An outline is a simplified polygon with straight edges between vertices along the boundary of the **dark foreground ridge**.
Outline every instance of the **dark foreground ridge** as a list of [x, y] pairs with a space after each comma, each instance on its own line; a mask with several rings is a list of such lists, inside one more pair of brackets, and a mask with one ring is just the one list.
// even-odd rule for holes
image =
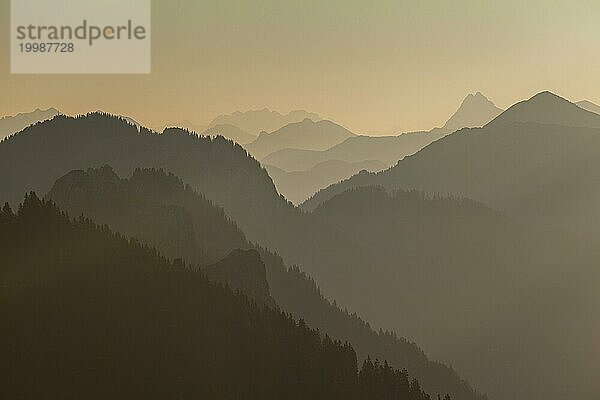
[[257, 305], [221, 286], [212, 285], [201, 273], [188, 268], [182, 263], [169, 261], [151, 249], [82, 218], [72, 221], [49, 201], [39, 200], [34, 193], [27, 195], [15, 216], [7, 204], [0, 213], [0, 236], [2, 247], [0, 254], [1, 314], [4, 328], [0, 330], [0, 352], [3, 362], [0, 368], [0, 385], [6, 398], [106, 399], [110, 398], [299, 399], [388, 399], [429, 400], [417, 381], [409, 382], [407, 375], [378, 362], [366, 361], [359, 370], [351, 345], [335, 342], [280, 312]]

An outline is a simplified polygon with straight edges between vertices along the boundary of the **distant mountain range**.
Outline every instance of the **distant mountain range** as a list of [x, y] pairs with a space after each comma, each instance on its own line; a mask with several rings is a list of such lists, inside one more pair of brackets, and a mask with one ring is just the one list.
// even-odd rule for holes
[[357, 136], [345, 128], [337, 124], [327, 120], [314, 121], [307, 118], [300, 122], [291, 123], [275, 131], [268, 133], [264, 132], [260, 134], [256, 140], [246, 146], [246, 149], [256, 158], [260, 160], [272, 153], [287, 148], [310, 150], [325, 150], [349, 138]]
[[[582, 228], [596, 223], [588, 217], [583, 216], [587, 211], [550, 210], [568, 197], [572, 198], [562, 207], [575, 207], [575, 197], [590, 199], [595, 186], [585, 176], [592, 173], [593, 151], [598, 133], [596, 129], [600, 128], [600, 115], [587, 111], [552, 93], [542, 92], [525, 101], [517, 103], [482, 128], [476, 129], [464, 129], [433, 143], [411, 157], [407, 157], [392, 168], [377, 175], [362, 174], [323, 190], [303, 204], [304, 209], [314, 209], [321, 203], [350, 188], [374, 184], [392, 188], [414, 188], [432, 192], [461, 194], [478, 200], [511, 214], [511, 207], [523, 207], [529, 203], [529, 210], [513, 210], [527, 220], [537, 219], [539, 223], [555, 221], [562, 218], [567, 226]], [[549, 190], [561, 192], [560, 197], [550, 196]], [[576, 220], [569, 220], [575, 213], [583, 214]], [[590, 182], [577, 189], [571, 185]], [[540, 196], [548, 196], [541, 202]]]
[[217, 125], [229, 124], [237, 127], [248, 133], [256, 136], [261, 132], [272, 132], [292, 123], [300, 122], [305, 119], [309, 119], [313, 121], [318, 121], [322, 119], [318, 114], [307, 112], [303, 110], [296, 110], [284, 115], [276, 111], [272, 111], [266, 108], [259, 110], [251, 110], [244, 112], [237, 111], [231, 114], [217, 116], [209, 125], [208, 128], [211, 128]]
[[[313, 149], [308, 151], [308, 144], [297, 145], [298, 142], [281, 136], [273, 136], [273, 141], [278, 140], [280, 148], [260, 160], [267, 168], [280, 193], [295, 203], [306, 200], [306, 196], [312, 195], [316, 188], [323, 188], [343, 178], [351, 170], [346, 167], [346, 172], [340, 174], [339, 167], [340, 163], [359, 165], [361, 163], [376, 161], [388, 167], [394, 164], [406, 156], [415, 153], [427, 145], [441, 138], [459, 128], [481, 126], [493, 119], [502, 111], [478, 91], [477, 95], [469, 94], [443, 128], [435, 128], [428, 132], [412, 132], [394, 136], [353, 136], [324, 150]], [[321, 165], [319, 174], [309, 172], [318, 165]], [[299, 130], [295, 137], [303, 136], [308, 129]], [[254, 144], [247, 146], [252, 153]], [[383, 168], [364, 168], [373, 171]], [[262, 151], [255, 155], [261, 156], [266, 151]], [[335, 169], [328, 170], [327, 165]], [[288, 175], [280, 171], [288, 171]], [[355, 173], [360, 170], [354, 168]], [[329, 176], [330, 180], [324, 178]], [[323, 137], [327, 134], [323, 132]]]
[[38, 109], [28, 113], [22, 113], [12, 116], [5, 116], [0, 118], [0, 140], [1, 140], [8, 136], [20, 131], [29, 126], [38, 122], [50, 119], [59, 114], [59, 111], [53, 108], [49, 108], [44, 110]]
[[265, 165], [267, 171], [273, 180], [278, 191], [294, 204], [298, 204], [302, 202], [322, 188], [327, 186], [331, 183], [346, 179], [362, 170], [374, 172], [385, 169], [387, 166], [379, 161], [364, 161], [353, 163], [348, 163], [344, 161], [334, 160], [329, 160], [316, 165], [305, 171], [288, 172], [273, 166]]
[[351, 137], [336, 145], [326, 150], [322, 151], [287, 148], [273, 152], [261, 160], [264, 164], [274, 166], [286, 171], [305, 171], [325, 162], [333, 160], [342, 161], [348, 163], [357, 163], [372, 160], [376, 160], [387, 166], [393, 165], [401, 158], [408, 154], [412, 154], [428, 144], [444, 136], [448, 133], [439, 129], [431, 132], [423, 132], [407, 133], [396, 136], [357, 136]]
[[262, 159], [263, 163], [277, 167], [286, 171], [303, 171], [311, 168], [320, 163], [330, 160], [338, 160], [353, 163], [370, 160], [377, 160], [390, 166], [408, 155], [413, 154], [430, 143], [461, 128], [468, 127], [481, 127], [498, 115], [502, 110], [498, 108], [479, 92], [475, 95], [469, 94], [459, 108], [442, 128], [435, 128], [430, 131], [404, 133], [396, 136], [358, 136], [352, 137], [323, 151], [309, 151], [296, 148], [292, 145], [268, 155]]

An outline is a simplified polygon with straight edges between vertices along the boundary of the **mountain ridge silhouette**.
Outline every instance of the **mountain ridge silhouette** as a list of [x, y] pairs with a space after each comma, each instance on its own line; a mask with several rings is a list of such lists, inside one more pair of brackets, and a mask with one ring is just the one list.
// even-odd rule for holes
[[214, 125], [229, 124], [236, 126], [248, 133], [257, 136], [261, 131], [265, 131], [269, 132], [277, 130], [290, 123], [299, 122], [306, 118], [316, 121], [323, 119], [318, 114], [309, 112], [302, 110], [293, 110], [286, 114], [282, 114], [277, 111], [272, 110], [266, 108], [250, 110], [244, 112], [236, 111], [230, 114], [223, 114], [216, 117], [209, 123], [208, 128], [212, 128]]
[[309, 150], [324, 150], [333, 146], [347, 139], [356, 136], [352, 132], [338, 124], [328, 120], [321, 120], [316, 122], [306, 118], [301, 121], [288, 124], [277, 130], [268, 133], [264, 132], [260, 134], [256, 140], [246, 146], [249, 153], [259, 160], [276, 151], [286, 148], [293, 148]]
[[[473, 140], [473, 133], [479, 134], [475, 137], [484, 140], [483, 132], [509, 130], [513, 136], [519, 140], [538, 140], [531, 137], [522, 137], [516, 132], [526, 130], [530, 127], [541, 135], [543, 130], [547, 130], [556, 133], [556, 140], [562, 140], [559, 131], [564, 131], [570, 128], [581, 131], [587, 129], [595, 129], [600, 128], [600, 115], [584, 110], [563, 98], [549, 92], [541, 92], [527, 100], [519, 102], [509, 108], [481, 129], [475, 128], [462, 129], [435, 142], [425, 147], [418, 152], [402, 160], [396, 165], [375, 175], [368, 177], [363, 174], [324, 189], [301, 205], [304, 210], [312, 210], [325, 200], [351, 187], [372, 184], [380, 184], [386, 181], [392, 182], [394, 174], [402, 170], [406, 163], [412, 163], [418, 159], [430, 154], [430, 150], [435, 149], [443, 152], [444, 156], [436, 161], [432, 157], [428, 162], [428, 170], [414, 171], [415, 176], [420, 175], [419, 180], [415, 180], [408, 185], [398, 182], [399, 188], [413, 188], [442, 193], [454, 193], [461, 194], [478, 199], [477, 196], [469, 195], [465, 182], [462, 189], [455, 191], [442, 185], [438, 187], [427, 186], [423, 180], [425, 173], [436, 168], [435, 162], [453, 164], [452, 155], [444, 150], [447, 143], [455, 143], [458, 147], [460, 141], [466, 143]], [[479, 150], [457, 147], [466, 158], [468, 153], [477, 155], [480, 162], [484, 163], [503, 155], [509, 155], [516, 156], [508, 149], [502, 153], [496, 153], [500, 147], [494, 148], [491, 145], [485, 148], [491, 153], [486, 160], [478, 155]], [[525, 162], [526, 158], [516, 160], [510, 167], [515, 177], [518, 163]], [[539, 148], [532, 143], [530, 149], [534, 154], [540, 152]], [[503, 147], [514, 146], [515, 142], [502, 143]], [[561, 123], [560, 117], [565, 117], [565, 121]], [[466, 175], [462, 175], [462, 180], [466, 179]], [[464, 171], [460, 174], [472, 173]], [[496, 207], [496, 203], [492, 203], [492, 207]], [[540, 139], [539, 144], [545, 143]], [[491, 142], [492, 138], [487, 139]]]

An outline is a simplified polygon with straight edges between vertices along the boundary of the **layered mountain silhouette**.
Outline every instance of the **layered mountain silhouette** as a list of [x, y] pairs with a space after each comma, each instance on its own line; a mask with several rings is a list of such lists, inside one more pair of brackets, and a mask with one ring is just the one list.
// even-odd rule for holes
[[427, 145], [459, 129], [466, 127], [481, 127], [503, 112], [479, 92], [466, 97], [459, 108], [450, 118], [442, 128], [435, 128], [429, 131], [410, 132], [392, 136], [360, 136], [352, 137], [330, 148], [320, 151], [299, 149], [290, 147], [272, 153], [262, 159], [263, 163], [288, 171], [304, 171], [326, 161], [336, 160], [354, 163], [371, 160], [377, 160], [390, 167], [406, 156], [415, 153]]
[[210, 136], [217, 136], [219, 135], [243, 145], [250, 143], [256, 140], [256, 136], [248, 133], [237, 127], [233, 125], [229, 124], [219, 124], [211, 127], [202, 132], [203, 135]]
[[233, 222], [229, 221], [222, 210], [194, 192], [173, 175], [151, 169], [136, 169], [129, 180], [120, 179], [109, 165], [98, 169], [79, 170], [73, 171], [57, 180], [48, 194], [49, 198], [72, 216], [85, 215], [96, 222], [109, 225], [114, 230], [153, 246], [172, 259], [181, 258], [202, 271], [212, 280], [229, 286], [235, 290], [240, 290], [259, 303], [274, 307], [275, 303], [270, 294], [265, 267], [256, 250], [241, 251], [250, 247], [245, 237]]
[[[600, 165], [600, 130], [596, 128], [600, 122], [598, 115], [584, 110], [554, 94], [543, 92], [510, 108], [483, 128], [461, 130], [431, 144], [415, 154], [405, 158], [392, 168], [377, 174], [362, 172], [347, 180], [323, 190], [302, 205], [305, 210], [315, 210], [349, 190], [372, 185], [383, 187], [389, 192], [399, 189], [417, 189], [431, 193], [450, 194], [470, 197], [503, 212], [515, 220], [537, 230], [548, 229], [561, 231], [568, 230], [584, 236], [593, 242], [600, 232], [600, 214], [595, 206], [600, 200], [600, 186], [596, 178]], [[596, 258], [578, 258], [577, 251], [571, 249], [568, 257], [557, 251], [563, 239], [560, 234], [541, 248], [545, 251], [538, 253], [523, 252], [517, 258], [515, 250], [505, 249], [512, 259], [496, 264], [502, 257], [480, 245], [472, 250], [473, 254], [480, 254], [484, 257], [478, 263], [473, 255], [469, 256], [472, 261], [465, 260], [465, 265], [476, 263], [496, 272], [517, 265], [526, 270], [539, 264], [547, 252], [560, 261], [554, 281], [555, 288], [531, 289], [541, 297], [548, 293], [564, 293], [560, 297], [567, 304], [572, 304], [573, 317], [579, 318], [587, 309], [585, 304], [576, 304], [577, 300], [586, 286], [584, 281], [562, 287], [560, 274], [587, 276], [581, 269], [598, 264]], [[545, 323], [548, 335], [555, 329], [564, 333], [564, 326], [577, 326], [585, 332], [594, 331], [594, 320], [588, 326], [584, 320], [568, 322], [548, 297], [548, 303], [540, 303], [539, 310], [556, 309], [547, 319], [531, 318]], [[458, 370], [495, 398], [513, 397], [528, 398], [523, 385], [512, 394], [490, 386], [479, 378], [486, 378], [476, 371], [473, 376], [459, 357], [452, 359], [457, 363]], [[548, 348], [562, 348], [565, 355], [562, 363], [588, 365], [592, 358], [580, 357], [578, 361], [570, 357], [567, 341], [576, 342], [589, 351], [589, 339], [564, 336], [566, 341], [555, 340]], [[590, 384], [579, 397], [591, 399], [600, 389]], [[576, 380], [586, 375], [585, 369], [573, 368], [565, 370]], [[543, 336], [541, 332], [538, 338], [527, 340], [521, 335], [519, 340], [534, 349], [534, 342]], [[502, 234], [489, 238], [494, 247], [500, 248]], [[529, 327], [526, 319], [516, 319], [513, 325]], [[364, 205], [363, 210], [379, 210], [379, 204]], [[428, 339], [418, 336], [419, 343], [429, 350]], [[428, 241], [424, 238], [422, 242], [406, 252], [410, 254]], [[483, 233], [469, 233], [469, 238], [484, 237]], [[555, 392], [547, 394], [546, 398], [562, 398]], [[379, 320], [364, 310], [357, 309], [375, 321]], [[543, 269], [535, 273], [535, 277], [547, 276]], [[443, 245], [427, 246], [428, 253]], [[583, 244], [577, 243], [572, 248], [587, 248]], [[438, 268], [447, 268], [448, 262], [440, 263]], [[453, 260], [456, 255], [448, 254], [446, 260]], [[422, 229], [420, 223], [414, 226], [415, 231]], [[337, 293], [336, 298], [344, 301], [345, 297]], [[401, 241], [394, 234], [396, 247]], [[588, 297], [589, 304], [599, 301]], [[540, 378], [544, 375], [544, 368], [540, 367]], [[349, 228], [343, 231], [349, 235], [353, 231]], [[529, 354], [527, 358], [532, 361], [536, 356]], [[352, 212], [347, 212], [345, 218], [351, 218]], [[465, 244], [456, 244], [456, 248], [463, 248]], [[533, 298], [518, 304], [528, 304]], [[545, 355], [538, 358], [548, 362]], [[513, 294], [503, 295], [511, 299]], [[444, 357], [434, 352], [434, 356]], [[363, 221], [362, 228], [368, 225]]]
[[332, 185], [304, 203], [303, 207], [309, 210], [349, 188], [367, 185], [381, 185], [389, 189], [402, 188], [413, 188], [431, 192], [459, 194], [478, 200], [511, 216], [543, 227], [564, 228], [593, 237], [600, 232], [600, 215], [593, 206], [600, 197], [600, 186], [595, 181], [600, 143], [600, 115], [584, 110], [564, 99], [548, 92], [542, 92], [529, 100], [516, 104], [481, 129], [464, 129], [433, 143], [414, 155], [403, 160], [396, 166], [379, 174], [359, 174], [337, 185]]
[[111, 229], [155, 246], [163, 254], [171, 258], [185, 258], [189, 263], [199, 266], [203, 266], [217, 262], [229, 254], [234, 249], [247, 247], [247, 241], [235, 224], [226, 217], [224, 211], [214, 205], [204, 197], [195, 193], [175, 176], [156, 169], [135, 169], [130, 179], [121, 179], [108, 164], [98, 169], [76, 170], [70, 172], [57, 180], [47, 195], [61, 208], [73, 216], [85, 215], [96, 222], [109, 225]]
[[[173, 258], [181, 257], [214, 280], [244, 292], [260, 303], [275, 307], [273, 300], [285, 311], [338, 340], [354, 343], [360, 361], [369, 356], [388, 360], [392, 365], [406, 368], [409, 374], [418, 378], [430, 393], [449, 393], [456, 399], [483, 399], [449, 367], [429, 360], [417, 346], [389, 332], [374, 332], [368, 324], [353, 314], [343, 311], [323, 297], [314, 281], [296, 267], [287, 268], [280, 257], [266, 249], [249, 243], [244, 235], [224, 213], [173, 175], [154, 169], [136, 169], [130, 179], [120, 179], [108, 165], [98, 169], [71, 172], [56, 181], [48, 196], [71, 215], [84, 215], [111, 228], [157, 248], [160, 252]], [[226, 259], [210, 266], [204, 266], [225, 255]], [[265, 271], [268, 283], [264, 278]]]
[[[350, 210], [363, 216], [383, 219], [411, 233], [392, 234], [394, 244], [413, 234], [420, 241], [408, 240], [409, 246], [397, 245], [404, 252], [388, 251], [348, 227], [359, 225], [376, 236], [391, 231], [383, 228], [380, 233], [369, 228], [369, 221], [321, 212], [306, 215], [279, 196], [265, 170], [240, 147], [222, 138], [201, 138], [179, 129], [166, 130], [162, 135], [133, 128], [120, 119], [100, 114], [77, 118], [60, 117], [28, 128], [0, 144], [0, 197], [16, 201], [31, 188], [45, 194], [57, 177], [72, 170], [110, 163], [120, 175], [128, 176], [138, 167], [160, 167], [178, 174], [196, 190], [224, 208], [251, 240], [278, 252], [287, 265], [298, 264], [315, 278], [325, 295], [366, 316], [378, 326], [392, 327], [418, 341], [439, 354], [449, 354], [464, 343], [459, 370], [496, 398], [592, 398], [598, 391], [586, 371], [592, 371], [596, 361], [589, 351], [589, 335], [595, 335], [595, 327], [580, 319], [581, 313], [571, 313], [568, 320], [561, 308], [587, 311], [584, 305], [598, 302], [586, 285], [598, 282], [584, 267], [597, 264], [589, 246], [566, 236], [545, 238], [509, 221], [484, 208], [443, 203], [441, 214], [431, 212], [439, 203], [420, 200], [405, 213], [379, 215], [378, 202], [362, 202], [368, 206], [357, 208], [331, 203], [327, 210]], [[378, 174], [362, 173], [344, 183], [373, 185], [373, 176], [383, 181], [374, 183], [390, 190], [422, 180], [428, 185], [424, 190], [462, 194], [458, 191], [430, 189], [448, 183], [449, 190], [466, 181], [465, 188], [489, 188], [490, 199], [505, 200], [519, 191], [505, 190], [521, 178], [524, 187], [536, 189], [526, 193], [542, 212], [552, 199], [530, 182], [547, 168], [557, 179], [557, 161], [563, 166], [577, 151], [580, 167], [595, 160], [595, 129], [533, 123], [511, 123], [479, 129], [465, 129], [441, 139], [399, 162], [396, 167]], [[545, 357], [549, 348], [556, 351], [534, 382], [519, 379], [533, 374], [529, 367]], [[411, 279], [421, 291], [418, 295], [394, 288], [392, 283], [405, 287]], [[460, 335], [473, 326], [472, 332], [483, 332], [467, 341]], [[418, 210], [439, 217], [426, 225]], [[563, 153], [551, 153], [540, 145], [550, 142]], [[524, 329], [532, 323], [535, 339], [511, 324]], [[545, 277], [535, 286], [524, 275]], [[555, 377], [556, 365], [561, 365], [562, 378]], [[519, 310], [517, 304], [532, 304], [532, 308]], [[476, 354], [486, 354], [487, 368]], [[500, 287], [508, 288], [504, 297], [497, 295]], [[285, 309], [272, 286], [273, 297]], [[497, 338], [500, 346], [490, 349]], [[523, 278], [523, 286], [512, 279]], [[564, 327], [578, 327], [567, 333]], [[513, 199], [524, 204], [522, 196]], [[510, 293], [520, 291], [513, 300]], [[578, 346], [564, 345], [569, 340]], [[441, 306], [437, 298], [447, 301]]]
[[[284, 257], [287, 263], [301, 265], [316, 277], [327, 294], [324, 277], [332, 264], [361, 266], [368, 264], [368, 256], [342, 234], [295, 208], [284, 198], [278, 194], [272, 181], [265, 170], [240, 146], [221, 137], [202, 137], [181, 129], [167, 129], [161, 134], [131, 126], [123, 119], [105, 114], [93, 113], [85, 116], [75, 117], [58, 116], [49, 121], [32, 126], [0, 143], [0, 197], [15, 205], [24, 193], [33, 190], [39, 193], [48, 193], [56, 178], [73, 170], [111, 165], [119, 176], [130, 176], [136, 168], [159, 168], [174, 173], [219, 206], [235, 221], [251, 240], [275, 250]], [[332, 253], [331, 248], [339, 249]]]
[[581, 108], [582, 108], [588, 111], [596, 113], [596, 114], [600, 114], [600, 106], [587, 100], [584, 100], [574, 103]]
[[316, 121], [322, 120], [319, 114], [307, 112], [303, 110], [295, 110], [284, 115], [276, 111], [272, 111], [266, 108], [259, 110], [251, 110], [244, 112], [237, 111], [231, 114], [217, 116], [209, 125], [209, 128], [219, 125], [229, 124], [235, 126], [252, 135], [257, 135], [261, 132], [271, 132], [279, 129], [291, 123], [301, 122], [305, 119]]
[[[325, 150], [308, 150], [292, 144], [270, 154], [261, 160], [276, 184], [278, 191], [297, 205], [316, 191], [345, 178], [351, 168], [347, 168], [343, 174], [339, 169], [343, 163], [356, 165], [377, 162], [389, 167], [408, 155], [413, 154], [429, 144], [462, 127], [482, 126], [494, 118], [502, 111], [478, 91], [475, 95], [469, 94], [455, 113], [442, 128], [435, 128], [427, 132], [410, 132], [395, 136], [353, 136]], [[355, 168], [353, 174], [362, 170], [377, 171], [384, 168]], [[319, 169], [318, 175], [314, 169]], [[253, 147], [249, 146], [251, 153]]]
[[[341, 304], [347, 305], [345, 298], [352, 292], [352, 301], [356, 302], [367, 281], [358, 277], [371, 276], [376, 254], [363, 244], [356, 242], [343, 232], [295, 208], [277, 193], [272, 181], [257, 161], [238, 145], [221, 137], [213, 138], [201, 137], [181, 129], [169, 129], [160, 134], [144, 129], [139, 130], [117, 117], [96, 113], [75, 118], [59, 116], [49, 121], [28, 128], [0, 144], [0, 198], [7, 199], [15, 206], [22, 194], [32, 190], [46, 194], [57, 178], [73, 170], [110, 164], [118, 175], [129, 176], [139, 167], [162, 168], [178, 175], [193, 188], [224, 209], [251, 240], [278, 252], [287, 265], [299, 265], [314, 277], [326, 297], [338, 299]], [[281, 306], [286, 308], [279, 300], [272, 284], [272, 295]], [[340, 280], [341, 269], [349, 278]], [[368, 307], [362, 307], [367, 312], [373, 311]], [[393, 327], [386, 322], [380, 326]], [[398, 326], [400, 334], [405, 330]]]
[[305, 171], [296, 171], [288, 172], [273, 166], [265, 165], [266, 169], [273, 181], [278, 191], [294, 204], [299, 204], [314, 194], [322, 188], [327, 186], [333, 182], [337, 182], [341, 180], [346, 179], [362, 170], [373, 171], [379, 171], [385, 169], [386, 165], [379, 161], [365, 161], [353, 163], [349, 163], [337, 160], [329, 160], [321, 163]]
[[289, 124], [275, 131], [268, 133], [262, 132], [255, 141], [245, 147], [256, 159], [261, 159], [273, 152], [287, 148], [291, 148], [309, 150], [325, 150], [351, 137], [355, 136], [352, 132], [339, 125], [327, 120], [321, 120], [316, 122], [307, 118], [302, 121]]
[[325, 162], [333, 160], [342, 161], [348, 163], [357, 163], [375, 160], [380, 162], [387, 166], [391, 166], [405, 156], [414, 153], [430, 143], [444, 136], [447, 132], [438, 129], [431, 132], [421, 132], [407, 133], [396, 136], [358, 136], [352, 137], [324, 151], [307, 150], [287, 148], [272, 153], [262, 160], [264, 164], [273, 166], [288, 171], [305, 171]]
[[72, 221], [53, 205], [29, 194], [15, 215], [7, 205], [0, 212], [0, 237], [4, 244], [0, 257], [0, 284], [2, 288], [0, 346], [3, 363], [0, 367], [0, 384], [3, 394], [10, 398], [49, 398], [72, 399], [141, 398], [152, 399], [177, 398], [246, 399], [345, 399], [365, 400], [377, 397], [387, 399], [430, 400], [416, 380], [411, 381], [405, 372], [394, 370], [383, 362], [366, 360], [359, 369], [354, 349], [349, 345], [336, 342], [286, 315], [270, 308], [262, 308], [224, 287], [212, 285], [200, 272], [190, 269], [179, 261], [172, 262], [150, 249], [81, 218]]
[[593, 351], [600, 328], [600, 318], [595, 311], [600, 298], [598, 292], [600, 252], [595, 243], [580, 240], [573, 235], [562, 233], [543, 234], [519, 224], [471, 200], [427, 195], [417, 192], [396, 191], [390, 194], [382, 188], [369, 186], [346, 191], [319, 206], [313, 214], [375, 251], [368, 274], [353, 274], [344, 269], [339, 269], [340, 286], [351, 285], [354, 290], [339, 294], [338, 298], [376, 323], [382, 321], [393, 322], [437, 357], [454, 362], [457, 370], [496, 399], [563, 399], [569, 397], [591, 399], [600, 391], [600, 386], [593, 377], [600, 355]]
[[74, 118], [63, 116], [32, 126], [0, 143], [0, 197], [15, 205], [24, 193], [33, 190], [39, 193], [47, 193], [56, 179], [73, 170], [111, 165], [119, 176], [130, 176], [136, 168], [160, 168], [176, 174], [211, 201], [224, 208], [226, 212], [240, 227], [251, 241], [278, 251], [289, 265], [301, 265], [318, 280], [324, 292], [328, 294], [327, 282], [335, 277], [328, 272], [333, 264], [361, 267], [368, 264], [368, 255], [341, 233], [295, 208], [284, 198], [278, 194], [272, 181], [265, 170], [240, 146], [221, 137], [202, 137], [181, 129], [167, 129], [161, 134], [145, 129], [138, 129], [120, 118], [98, 113]]
[[38, 109], [28, 113], [22, 113], [12, 116], [5, 116], [0, 119], [0, 141], [8, 136], [18, 132], [29, 126], [42, 121], [50, 119], [59, 114], [59, 111], [53, 108], [49, 108], [44, 110]]
[[498, 107], [481, 93], [477, 92], [476, 94], [469, 94], [463, 101], [459, 108], [450, 118], [442, 128], [451, 132], [464, 128], [482, 127], [504, 111]]

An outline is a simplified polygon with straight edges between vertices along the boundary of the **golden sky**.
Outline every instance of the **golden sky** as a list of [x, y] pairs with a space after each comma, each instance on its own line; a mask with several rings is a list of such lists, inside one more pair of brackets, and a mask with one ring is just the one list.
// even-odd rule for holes
[[383, 132], [391, 129], [414, 130], [441, 126], [469, 92], [481, 91], [502, 108], [543, 90], [551, 90], [572, 100], [588, 99], [600, 104], [600, 0], [417, 1], [289, 0], [260, 1], [152, 0], [152, 73], [148, 75], [10, 75], [9, 55], [9, 0], [0, 0], [0, 116], [38, 108], [55, 107], [66, 113], [77, 113], [100, 109], [130, 116], [149, 126], [186, 119], [199, 124], [207, 123], [217, 114], [268, 107], [285, 113], [293, 109], [306, 109], [330, 118], [357, 132]]

